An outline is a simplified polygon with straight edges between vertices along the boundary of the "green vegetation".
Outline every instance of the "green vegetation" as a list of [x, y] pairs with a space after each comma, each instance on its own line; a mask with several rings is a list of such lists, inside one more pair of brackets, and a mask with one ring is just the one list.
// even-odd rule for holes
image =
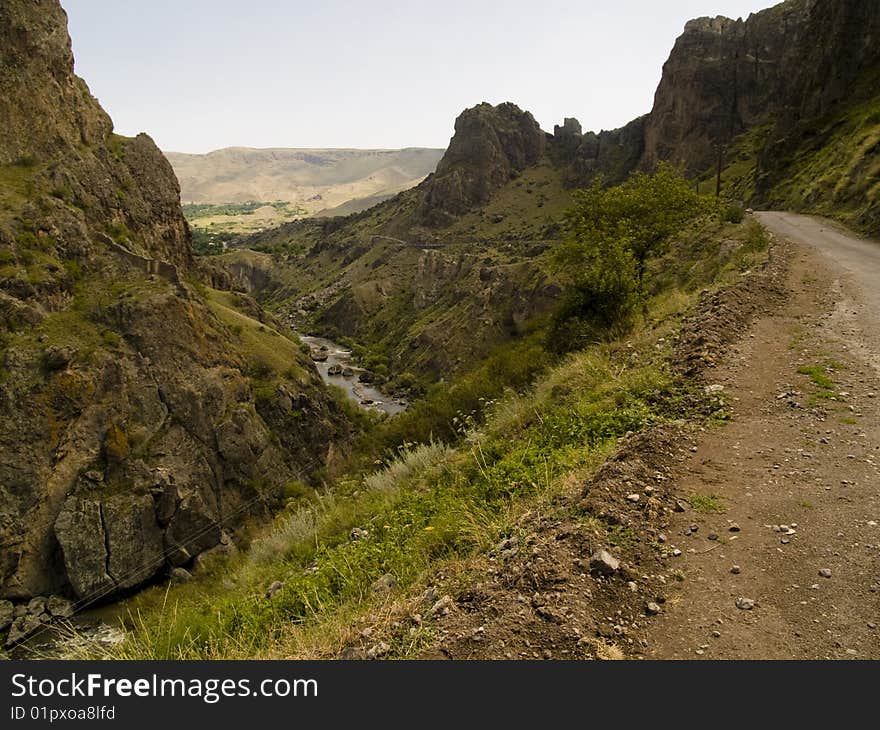
[[728, 152], [729, 162], [723, 174], [723, 189], [727, 195], [746, 201], [758, 198], [763, 204], [780, 209], [792, 209], [827, 216], [871, 235], [880, 235], [880, 97], [876, 92], [878, 78], [876, 71], [869, 71], [852, 97], [861, 100], [856, 103], [839, 105], [828, 117], [813, 120], [792, 129], [773, 148], [774, 157], [768, 170], [761, 170], [759, 162], [775, 132], [771, 124], [752, 129], [733, 142]]
[[216, 315], [238, 337], [240, 349], [250, 358], [248, 365], [252, 374], [265, 376], [271, 374], [294, 378], [302, 377], [306, 374], [301, 365], [302, 355], [298, 343], [293, 338], [261, 323], [240, 312], [235, 293], [206, 289], [205, 293], [207, 302]]
[[589, 188], [575, 194], [575, 204], [565, 217], [569, 239], [557, 252], [558, 272], [568, 286], [561, 305], [554, 318], [550, 339], [556, 348], [563, 350], [575, 349], [599, 338], [628, 331], [633, 325], [639, 305], [644, 303], [646, 275], [649, 261], [667, 252], [673, 237], [695, 218], [714, 210], [715, 202], [696, 193], [689, 182], [670, 166], [661, 164], [653, 174], [636, 173], [625, 183], [608, 189], [600, 178]]
[[226, 250], [228, 244], [240, 237], [239, 234], [227, 231], [221, 231], [207, 230], [199, 228], [192, 228], [192, 243], [193, 249], [196, 255], [207, 256], [211, 256], [223, 254]]
[[[222, 567], [234, 588], [215, 592], [208, 581], [180, 587], [168, 601], [162, 588], [153, 589], [131, 601], [133, 637], [122, 649], [123, 656], [156, 657], [275, 656], [315, 652], [302, 644], [319, 625], [323, 636], [311, 635], [311, 641], [334, 641], [330, 627], [354, 609], [367, 610], [381, 602], [369, 588], [381, 576], [389, 572], [403, 588], [419, 583], [431, 569], [483, 552], [511, 530], [512, 519], [528, 504], [552, 498], [568, 485], [572, 474], [595, 466], [623, 434], [666, 418], [656, 394], [672, 385], [648, 338], [638, 343], [646, 358], [642, 365], [620, 372], [617, 348], [599, 348], [572, 356], [549, 373], [547, 380], [528, 393], [494, 405], [484, 428], [469, 431], [467, 442], [456, 450], [436, 443], [403, 448], [396, 459], [369, 476], [340, 482], [333, 492], [278, 518], [273, 531], [255, 542], [252, 551]], [[271, 601], [262, 596], [266, 584], [281, 578], [285, 586]], [[633, 539], [623, 531], [608, 528], [609, 543]], [[419, 643], [401, 643], [392, 648], [404, 655], [418, 649]], [[353, 542], [348, 536], [354, 526], [369, 534]]]
[[830, 375], [844, 368], [842, 364], [832, 361], [827, 361], [829, 362], [802, 366], [797, 370], [799, 374], [808, 376], [818, 390], [810, 396], [810, 405], [815, 405], [821, 401], [834, 400], [839, 400], [840, 397], [836, 391], [836, 384]]
[[265, 202], [249, 201], [242, 203], [225, 203], [221, 204], [193, 203], [182, 205], [184, 215], [191, 225], [193, 234], [193, 247], [196, 255], [221, 255], [226, 249], [227, 244], [245, 235], [252, 234], [303, 217], [306, 211], [296, 204], [284, 201]]
[[688, 501], [692, 509], [697, 512], [705, 514], [716, 513], [720, 513], [724, 511], [723, 504], [719, 496], [712, 494], [701, 495], [700, 493], [689, 496]]
[[[545, 352], [542, 329], [502, 347], [482, 366], [426, 394], [425, 406], [414, 405], [408, 413], [379, 424], [361, 446], [361, 457], [323, 493], [315, 494], [292, 484], [290, 505], [268, 530], [256, 536], [249, 551], [219, 561], [204, 576], [186, 584], [148, 590], [127, 602], [129, 639], [113, 656], [151, 658], [334, 657], [353, 637], [351, 627], [365, 615], [385, 617], [392, 656], [415, 656], [434, 634], [434, 620], [425, 617], [416, 628], [393, 628], [390, 605], [414, 600], [438, 575], [466, 575], [470, 561], [513, 533], [523, 514], [544, 508], [583, 483], [625, 434], [693, 414], [693, 399], [670, 371], [667, 359], [679, 316], [694, 299], [669, 279], [659, 291], [654, 282], [664, 259], [689, 262], [680, 278], [694, 288], [710, 284], [702, 275], [735, 275], [764, 256], [747, 223], [736, 227], [715, 221], [672, 240], [665, 254], [646, 268], [645, 295], [651, 318], [619, 338], [607, 338], [560, 358]], [[630, 530], [584, 515], [598, 542], [625, 547], [637, 538]], [[256, 325], [229, 318], [235, 303], [209, 291], [217, 315], [240, 327], [239, 336], [270, 337]], [[695, 259], [715, 250], [720, 233], [740, 239], [738, 251], [707, 267], [697, 267]], [[711, 512], [722, 509], [717, 496], [694, 496], [694, 508]], [[390, 573], [397, 583], [388, 595], [373, 592], [372, 583]], [[271, 599], [265, 597], [266, 587], [276, 580], [284, 585]]]
[[204, 204], [189, 203], [182, 206], [184, 216], [190, 221], [221, 216], [230, 216], [253, 215], [259, 208], [270, 207], [281, 212], [292, 215], [302, 215], [304, 211], [290, 202], [281, 201], [269, 202], [249, 201], [242, 203]]

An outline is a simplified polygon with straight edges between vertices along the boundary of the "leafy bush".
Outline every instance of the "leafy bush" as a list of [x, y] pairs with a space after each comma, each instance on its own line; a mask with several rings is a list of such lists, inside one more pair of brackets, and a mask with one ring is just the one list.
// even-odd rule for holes
[[565, 214], [569, 240], [558, 251], [556, 259], [558, 274], [568, 286], [550, 330], [551, 345], [557, 350], [573, 349], [610, 335], [615, 337], [629, 329], [644, 295], [644, 282], [648, 261], [668, 250], [671, 239], [695, 218], [714, 209], [716, 202], [695, 192], [688, 181], [668, 164], [660, 164], [653, 174], [638, 172], [623, 184], [608, 189], [600, 178], [591, 187], [575, 193], [575, 205]]

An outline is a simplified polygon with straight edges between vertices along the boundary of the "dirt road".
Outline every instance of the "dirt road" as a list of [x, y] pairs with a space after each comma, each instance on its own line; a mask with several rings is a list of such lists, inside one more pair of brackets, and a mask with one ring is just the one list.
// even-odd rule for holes
[[780, 311], [759, 319], [711, 379], [724, 388], [735, 416], [729, 425], [702, 433], [688, 459], [675, 469], [676, 490], [705, 509], [676, 515], [669, 525], [668, 538], [682, 549], [677, 582], [670, 586], [666, 603], [646, 633], [645, 658], [766, 659], [807, 658], [880, 659], [880, 365], [880, 245], [848, 234], [829, 222], [785, 213], [760, 213], [756, 216], [777, 238], [790, 240], [789, 301]]

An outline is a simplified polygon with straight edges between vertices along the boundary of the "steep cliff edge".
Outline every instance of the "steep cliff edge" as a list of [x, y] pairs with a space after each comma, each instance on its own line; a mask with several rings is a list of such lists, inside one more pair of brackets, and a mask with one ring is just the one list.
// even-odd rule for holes
[[178, 185], [170, 166], [146, 134], [131, 140], [112, 134], [112, 123], [74, 71], [65, 15], [57, 0], [7, 0], [0, 5], [0, 301], [0, 596], [13, 599], [60, 592], [81, 599], [105, 598], [138, 585], [173, 566], [189, 565], [205, 549], [230, 549], [229, 532], [249, 517], [271, 509], [292, 479], [307, 481], [346, 434], [345, 420], [296, 344], [280, 334], [270, 317], [259, 323], [243, 312], [254, 310], [241, 298], [215, 302], [191, 277], [194, 269], [188, 228], [180, 210]]

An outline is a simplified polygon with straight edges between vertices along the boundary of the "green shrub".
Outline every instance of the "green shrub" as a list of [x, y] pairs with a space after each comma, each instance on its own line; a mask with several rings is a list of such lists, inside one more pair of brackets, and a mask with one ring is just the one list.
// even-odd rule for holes
[[743, 207], [736, 203], [730, 203], [724, 207], [721, 214], [722, 220], [732, 223], [737, 224], [741, 223], [744, 219], [745, 215], [745, 211]]

